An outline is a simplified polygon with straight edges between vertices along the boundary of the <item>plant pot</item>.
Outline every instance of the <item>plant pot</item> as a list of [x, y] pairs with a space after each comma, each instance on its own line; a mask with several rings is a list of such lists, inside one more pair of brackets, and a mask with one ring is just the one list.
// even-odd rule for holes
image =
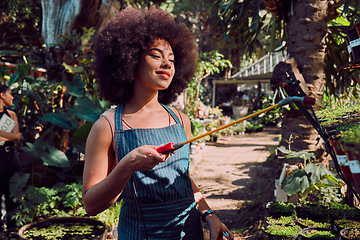
[[340, 239], [343, 240], [359, 240], [360, 238], [360, 228], [345, 228], [340, 231]]
[[329, 212], [327, 208], [323, 206], [315, 204], [301, 204], [296, 206], [296, 213], [298, 218], [309, 219], [317, 221], [323, 221], [329, 219]]
[[345, 152], [348, 159], [349, 163], [350, 170], [352, 174], [355, 186], [356, 189], [359, 194], [360, 192], [360, 146], [352, 144], [347, 143], [343, 143], [342, 145], [343, 149]]
[[312, 239], [313, 240], [337, 240], [338, 238], [336, 233], [335, 232], [335, 231], [325, 228], [303, 228], [299, 233], [297, 239], [300, 240], [308, 240]]
[[275, 224], [273, 225], [269, 225], [264, 228], [264, 232], [267, 234], [268, 238], [268, 239], [277, 240], [296, 239], [296, 237], [298, 233], [301, 229], [301, 227], [297, 225], [290, 226], [288, 225], [279, 225]]
[[292, 216], [295, 212], [295, 205], [291, 203], [281, 202], [268, 202], [266, 206], [266, 210], [267, 216], [272, 216], [270, 217], [278, 218], [282, 216]]
[[359, 34], [358, 32], [359, 24], [353, 28], [346, 32], [347, 36], [348, 48], [347, 46], [350, 57], [350, 59], [351, 63], [355, 63], [359, 62], [360, 58], [360, 47], [358, 41], [359, 43]]
[[341, 232], [342, 229], [349, 228], [360, 228], [360, 222], [359, 220], [345, 219], [339, 219], [334, 221], [334, 225], [333, 229], [338, 232]]
[[335, 152], [337, 159], [338, 162], [345, 178], [346, 179], [350, 181], [353, 180], [352, 174], [350, 170], [349, 162], [345, 152], [341, 147], [340, 141], [334, 140], [329, 140], [330, 144], [333, 148]]
[[[68, 239], [70, 240], [83, 239], [102, 240], [106, 238], [107, 229], [105, 224], [98, 220], [84, 217], [55, 217], [27, 224], [20, 228], [19, 233], [20, 239], [25, 240], [38, 240], [49, 239], [50, 236], [52, 239]], [[35, 230], [40, 230], [40, 232]]]

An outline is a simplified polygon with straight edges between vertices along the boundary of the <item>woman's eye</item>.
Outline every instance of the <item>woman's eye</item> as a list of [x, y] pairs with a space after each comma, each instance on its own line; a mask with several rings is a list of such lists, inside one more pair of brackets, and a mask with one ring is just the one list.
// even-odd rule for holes
[[157, 58], [161, 58], [161, 56], [154, 54], [150, 54], [151, 57]]

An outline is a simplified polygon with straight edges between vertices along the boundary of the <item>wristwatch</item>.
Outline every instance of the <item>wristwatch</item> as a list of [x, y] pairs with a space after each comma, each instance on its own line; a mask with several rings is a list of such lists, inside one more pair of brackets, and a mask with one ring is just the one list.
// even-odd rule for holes
[[214, 213], [213, 210], [209, 209], [211, 210], [207, 210], [201, 217], [202, 221], [205, 221], [205, 219], [209, 214], [213, 214]]

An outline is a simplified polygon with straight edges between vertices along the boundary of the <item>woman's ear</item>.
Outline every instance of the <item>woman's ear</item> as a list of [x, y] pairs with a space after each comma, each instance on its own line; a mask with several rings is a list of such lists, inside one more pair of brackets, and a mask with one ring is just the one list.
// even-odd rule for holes
[[5, 93], [1, 92], [0, 93], [0, 99], [3, 99], [5, 97]]

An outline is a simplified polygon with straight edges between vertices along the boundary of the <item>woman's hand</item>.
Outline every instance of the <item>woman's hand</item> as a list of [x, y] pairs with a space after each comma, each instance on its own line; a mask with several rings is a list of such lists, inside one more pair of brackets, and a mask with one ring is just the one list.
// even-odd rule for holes
[[226, 240], [233, 240], [234, 238], [233, 234], [232, 234], [226, 226], [227, 225], [223, 224], [215, 214], [209, 214], [205, 219], [209, 227], [210, 233], [210, 240]]
[[165, 161], [169, 158], [170, 154], [166, 154], [158, 153], [156, 150], [157, 146], [153, 146], [145, 145], [135, 149], [128, 153], [126, 157], [128, 162], [128, 163], [133, 171], [143, 171], [150, 170], [160, 163]]

